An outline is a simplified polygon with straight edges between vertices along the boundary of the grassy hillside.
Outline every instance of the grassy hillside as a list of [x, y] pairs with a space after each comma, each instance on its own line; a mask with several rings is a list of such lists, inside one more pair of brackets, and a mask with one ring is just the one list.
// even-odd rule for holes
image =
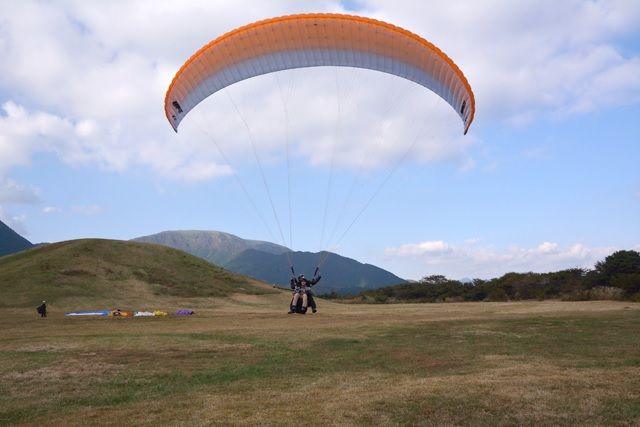
[[199, 258], [171, 248], [150, 244], [109, 240], [88, 239], [62, 242], [41, 247], [0, 258], [0, 307], [18, 307], [33, 306], [43, 300], [59, 305], [74, 305], [78, 302], [93, 302], [102, 306], [139, 302], [164, 296], [195, 297], [226, 296], [233, 292], [256, 294], [272, 292], [266, 285], [215, 266]]

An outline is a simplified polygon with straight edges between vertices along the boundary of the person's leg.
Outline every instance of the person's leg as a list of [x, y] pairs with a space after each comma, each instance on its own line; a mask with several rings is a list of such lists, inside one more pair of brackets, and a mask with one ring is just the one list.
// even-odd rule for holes
[[294, 293], [290, 309], [290, 313], [295, 313], [299, 297], [299, 293], [298, 292], [294, 292]]
[[309, 292], [307, 295], [308, 299], [308, 303], [311, 308], [312, 308], [312, 312], [315, 313], [317, 312], [317, 308], [315, 300], [312, 294]]
[[302, 294], [302, 312], [305, 313], [307, 309], [308, 303], [308, 297], [306, 291], [303, 291]]

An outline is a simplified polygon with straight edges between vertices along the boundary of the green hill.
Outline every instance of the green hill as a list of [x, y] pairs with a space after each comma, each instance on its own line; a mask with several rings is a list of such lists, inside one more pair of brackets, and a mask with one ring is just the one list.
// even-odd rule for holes
[[201, 259], [178, 250], [154, 244], [96, 239], [86, 239], [55, 243], [0, 258], [0, 307], [21, 307], [37, 305], [43, 299], [61, 306], [77, 305], [81, 303], [94, 303], [100, 306], [123, 305], [161, 299], [165, 297], [189, 298], [194, 297], [226, 296], [232, 293], [260, 294], [274, 292], [268, 286], [249, 278], [224, 270]]
[[24, 250], [32, 247], [34, 245], [18, 234], [13, 230], [1, 221], [0, 222], [0, 257], [6, 255]]

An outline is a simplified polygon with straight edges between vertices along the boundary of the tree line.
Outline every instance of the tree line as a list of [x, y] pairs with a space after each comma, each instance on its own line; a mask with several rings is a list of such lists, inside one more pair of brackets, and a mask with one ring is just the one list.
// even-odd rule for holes
[[[566, 300], [598, 300], [605, 299], [628, 300], [640, 302], [640, 253], [633, 250], [621, 250], [607, 256], [604, 260], [597, 262], [593, 269], [574, 268], [548, 273], [508, 273], [500, 277], [487, 280], [477, 279], [467, 282], [449, 279], [442, 275], [432, 275], [424, 277], [416, 283], [405, 283], [363, 292], [355, 296], [347, 297], [351, 302], [374, 303], [429, 302], [494, 301], [498, 301], [559, 299]], [[322, 296], [333, 299], [340, 298], [337, 293]]]

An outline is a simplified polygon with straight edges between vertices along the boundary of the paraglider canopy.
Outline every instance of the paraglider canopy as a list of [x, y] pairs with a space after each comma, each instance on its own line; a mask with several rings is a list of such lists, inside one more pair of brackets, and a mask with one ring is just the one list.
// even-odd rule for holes
[[166, 94], [165, 101], [165, 115], [176, 132], [181, 121], [193, 108], [210, 95], [237, 82], [256, 76], [272, 72], [303, 67], [330, 66], [344, 66], [376, 70], [408, 79], [429, 89], [445, 100], [461, 117], [466, 135], [475, 115], [475, 99], [469, 83], [459, 68], [447, 55], [434, 45], [416, 34], [388, 23], [368, 18], [341, 14], [321, 14], [316, 13], [284, 16], [260, 21], [233, 30], [208, 43], [189, 58], [176, 74]]

